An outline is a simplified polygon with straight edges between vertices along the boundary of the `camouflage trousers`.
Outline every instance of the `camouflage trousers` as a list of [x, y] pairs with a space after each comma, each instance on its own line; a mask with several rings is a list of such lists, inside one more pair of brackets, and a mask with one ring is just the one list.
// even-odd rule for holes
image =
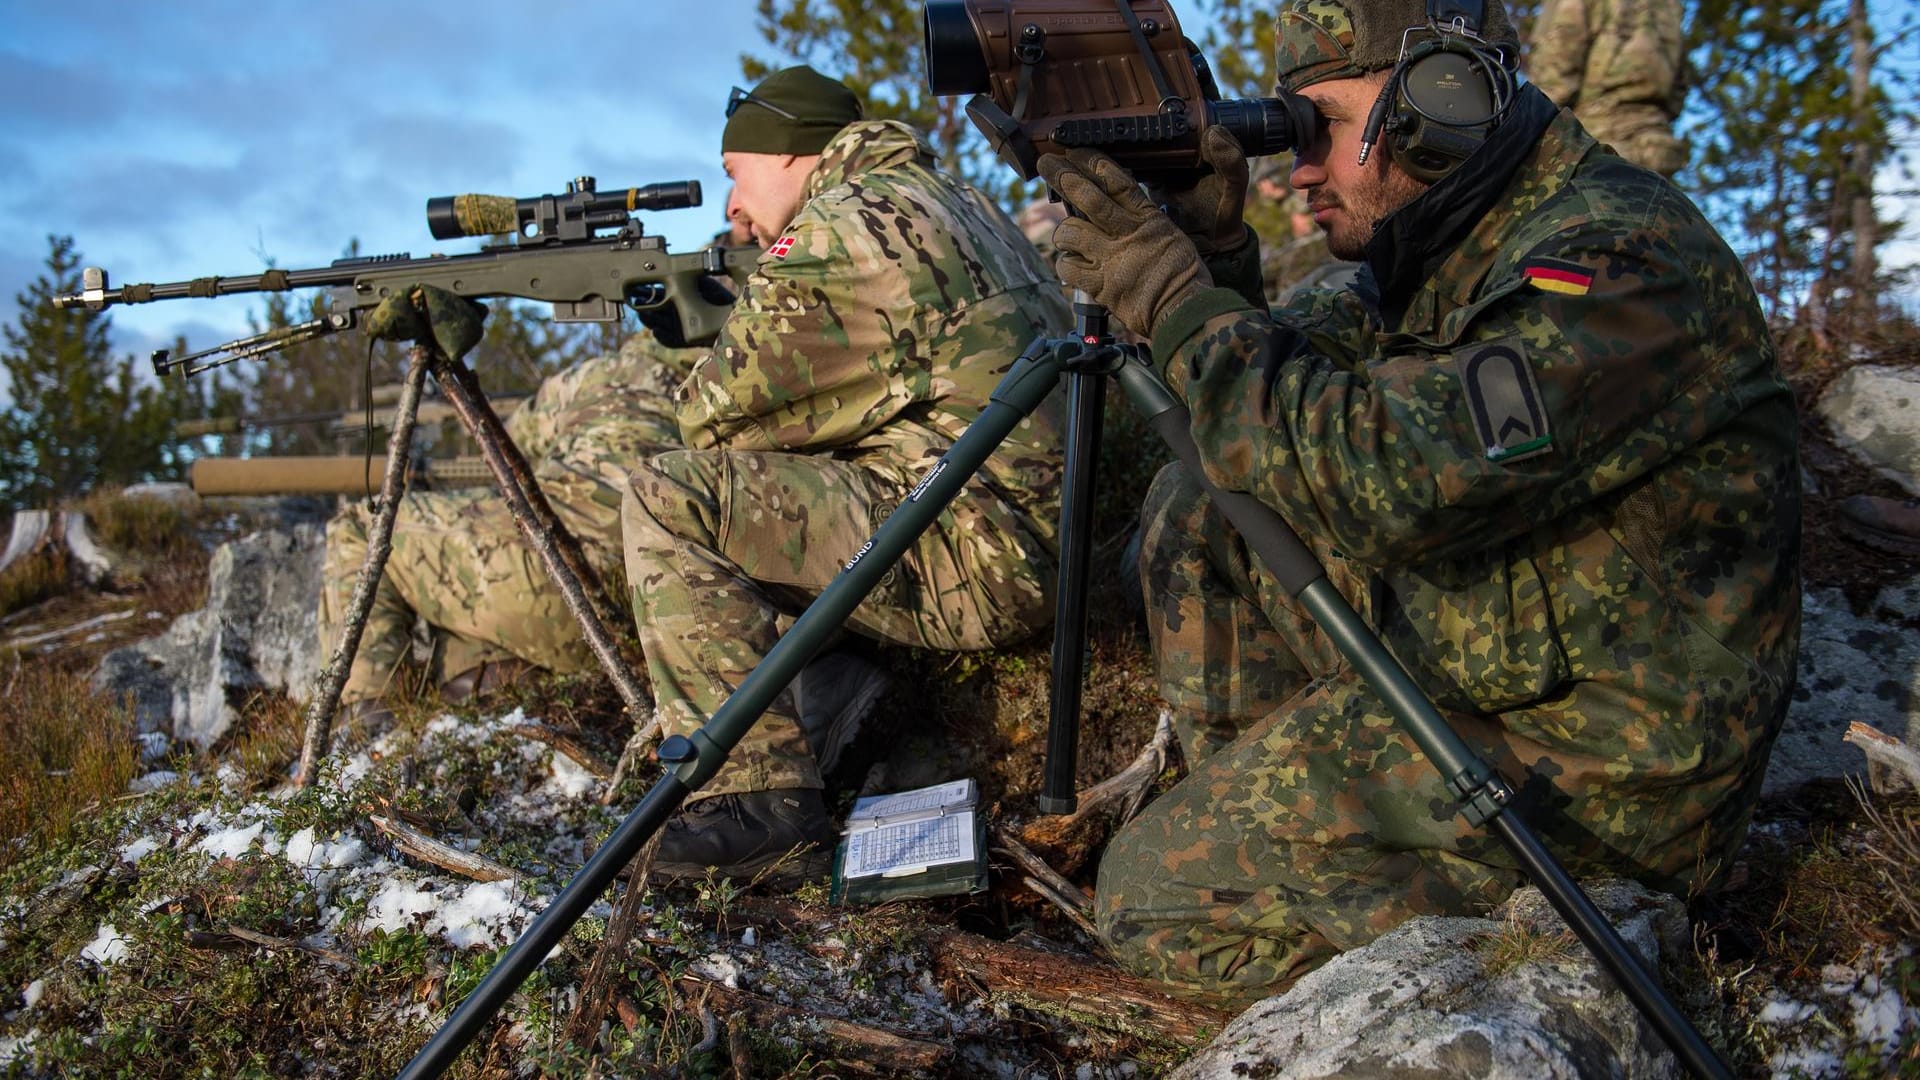
[[[724, 450], [683, 450], [659, 454], [634, 471], [621, 515], [627, 579], [663, 734], [692, 734], [758, 664], [777, 640], [780, 621], [805, 609], [912, 489], [907, 477], [820, 455]], [[976, 481], [967, 487], [852, 614], [848, 627], [876, 640], [940, 650], [980, 650], [1009, 644], [1045, 626], [1051, 618], [1055, 555], [1031, 537], [1020, 515]], [[746, 791], [823, 786], [789, 692], [784, 692], [739, 743], [722, 770], [694, 798]]]
[[1611, 146], [1619, 155], [1640, 166], [1670, 177], [1686, 164], [1688, 155], [1685, 146], [1673, 133], [1673, 121], [1657, 108], [1650, 106], [1619, 108], [1589, 105], [1576, 109], [1576, 116], [1597, 141]]
[[[1245, 1004], [1278, 992], [1337, 953], [1363, 944], [1417, 914], [1484, 914], [1521, 881], [1510, 855], [1492, 835], [1465, 822], [1441, 777], [1382, 702], [1347, 666], [1307, 614], [1267, 573], [1254, 567], [1240, 536], [1176, 465], [1158, 475], [1146, 503], [1141, 567], [1158, 682], [1179, 724], [1190, 773], [1118, 832], [1101, 860], [1095, 904], [1099, 930], [1123, 963], [1181, 993], [1222, 1003]], [[1447, 722], [1509, 781], [1553, 779], [1557, 830], [1547, 828], [1571, 871], [1594, 872], [1601, 863], [1581, 838], [1630, 837], [1633, 866], [1683, 874], [1693, 865], [1697, 821], [1648, 822], [1648, 803], [1633, 801], [1632, 780], [1609, 772], [1612, 762], [1570, 756], [1503, 728], [1499, 717], [1446, 710]], [[1668, 782], [1672, 800], [1700, 802], [1710, 798]], [[1583, 720], [1614, 723], [1596, 711]]]
[[[586, 671], [595, 662], [576, 621], [536, 554], [527, 547], [502, 497], [490, 488], [407, 494], [396, 517], [391, 550], [342, 698], [351, 701], [382, 693], [410, 652], [415, 618], [426, 620], [433, 631], [440, 679], [484, 662], [515, 657], [558, 672]], [[556, 513], [580, 541], [591, 563], [616, 596], [624, 595], [618, 539], [620, 499], [633, 461], [679, 442], [670, 392], [690, 362], [692, 350], [667, 350], [643, 334], [629, 339], [617, 356], [595, 358], [546, 380], [529, 403], [508, 418], [507, 427]], [[364, 560], [374, 512], [364, 501], [349, 507], [328, 524], [319, 619], [321, 643], [328, 654], [334, 648]]]

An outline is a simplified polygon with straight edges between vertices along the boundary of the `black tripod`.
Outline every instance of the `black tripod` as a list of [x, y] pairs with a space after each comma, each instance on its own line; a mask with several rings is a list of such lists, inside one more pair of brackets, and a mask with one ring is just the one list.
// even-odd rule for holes
[[668, 770], [399, 1075], [404, 1080], [440, 1076], [691, 793], [709, 781], [751, 726], [953, 499], [1018, 423], [1038, 407], [1065, 372], [1071, 389], [1054, 650], [1054, 695], [1043, 811], [1058, 813], [1072, 810], [1073, 750], [1080, 692], [1093, 479], [1106, 378], [1117, 375], [1130, 400], [1240, 532], [1257, 558], [1308, 611], [1439, 770], [1471, 823], [1490, 828], [1694, 1076], [1730, 1080], [1733, 1075], [1642, 966], [1597, 908], [1518, 816], [1506, 810], [1513, 790], [1464, 743], [1328, 580], [1312, 555], [1275, 511], [1245, 494], [1220, 491], [1208, 483], [1189, 430], [1187, 411], [1142, 361], [1141, 350], [1113, 341], [1106, 310], [1077, 295], [1075, 336], [1037, 339], [1016, 360], [991, 395], [989, 405], [700, 730], [664, 740], [656, 753]]

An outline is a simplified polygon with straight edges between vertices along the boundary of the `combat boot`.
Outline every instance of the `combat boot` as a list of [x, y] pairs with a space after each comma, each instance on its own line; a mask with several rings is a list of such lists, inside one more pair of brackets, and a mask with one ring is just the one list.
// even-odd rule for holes
[[890, 684], [885, 671], [855, 651], [835, 651], [815, 657], [793, 681], [800, 726], [814, 754], [820, 776], [829, 776]]
[[794, 853], [766, 882], [787, 888], [826, 875], [833, 829], [820, 790], [793, 788], [717, 795], [688, 803], [663, 826], [652, 875], [665, 880], [701, 879], [712, 869], [718, 875], [744, 883]]
[[1838, 521], [1848, 536], [1870, 547], [1896, 554], [1920, 555], [1920, 500], [1899, 500], [1869, 495], [1855, 495], [1844, 500], [1839, 507]]

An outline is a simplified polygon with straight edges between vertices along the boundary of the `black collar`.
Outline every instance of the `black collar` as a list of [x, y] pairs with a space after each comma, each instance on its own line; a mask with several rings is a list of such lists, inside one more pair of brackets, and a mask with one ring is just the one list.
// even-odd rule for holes
[[1365, 247], [1365, 262], [1378, 289], [1378, 304], [1385, 326], [1397, 326], [1416, 290], [1496, 203], [1559, 111], [1549, 98], [1530, 84], [1523, 85], [1506, 118], [1473, 153], [1453, 171], [1383, 221]]

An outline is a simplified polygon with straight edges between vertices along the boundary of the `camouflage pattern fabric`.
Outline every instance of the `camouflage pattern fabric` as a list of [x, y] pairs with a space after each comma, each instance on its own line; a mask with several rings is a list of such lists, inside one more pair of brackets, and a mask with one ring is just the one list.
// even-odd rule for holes
[[[1154, 344], [1172, 389], [1188, 403], [1210, 480], [1272, 505], [1301, 533], [1344, 595], [1461, 733], [1520, 792], [1520, 811], [1574, 874], [1623, 873], [1679, 893], [1712, 885], [1740, 844], [1791, 689], [1799, 621], [1799, 499], [1794, 407], [1742, 264], [1677, 188], [1599, 149], [1573, 118], [1528, 89], [1511, 117], [1459, 171], [1387, 220], [1368, 253], [1374, 303], [1355, 292], [1310, 292], [1270, 316], [1217, 289], [1169, 316]], [[1506, 850], [1461, 819], [1439, 776], [1385, 708], [1261, 569], [1194, 483], [1176, 469], [1158, 479], [1147, 506], [1141, 567], [1161, 691], [1181, 717], [1192, 772], [1117, 835], [1100, 865], [1096, 906], [1100, 931], [1131, 966], [1192, 995], [1241, 1003], [1274, 993], [1333, 953], [1363, 943], [1415, 913], [1483, 913], [1519, 881]]]
[[1537, 19], [1526, 69], [1530, 80], [1557, 103], [1571, 109], [1590, 133], [1631, 161], [1670, 177], [1687, 162], [1686, 150], [1671, 129], [1683, 105], [1685, 90], [1683, 15], [1680, 0], [1544, 0]]
[[[342, 698], [346, 702], [380, 694], [408, 654], [416, 615], [434, 628], [442, 678], [486, 661], [513, 656], [556, 671], [588, 670], [594, 662], [576, 621], [536, 555], [524, 543], [503, 499], [491, 488], [407, 494], [395, 522], [392, 550]], [[617, 518], [627, 471], [635, 460], [679, 442], [670, 394], [700, 351], [667, 349], [643, 332], [628, 338], [616, 356], [596, 358], [546, 380], [533, 398], [505, 421], [545, 494], [616, 595], [622, 593]], [[321, 640], [328, 653], [334, 647], [364, 559], [373, 513], [370, 502], [356, 502], [328, 525], [320, 609]]]
[[[664, 733], [690, 734], [714, 711], [775, 641], [776, 622], [817, 595], [981, 410], [1014, 356], [1037, 335], [1072, 326], [1059, 283], [1013, 223], [978, 192], [936, 171], [931, 151], [909, 128], [888, 121], [848, 125], [828, 146], [806, 185], [801, 211], [763, 257], [710, 355], [697, 365], [678, 399], [685, 451], [659, 455], [634, 472], [622, 516], [628, 582]], [[1051, 616], [1063, 421], [1057, 394], [1016, 430], [850, 622], [853, 629], [879, 639], [946, 650], [982, 649], [1009, 643], [1046, 625]], [[750, 731], [720, 773], [696, 797], [760, 789], [822, 786], [789, 702], [783, 698]]]

